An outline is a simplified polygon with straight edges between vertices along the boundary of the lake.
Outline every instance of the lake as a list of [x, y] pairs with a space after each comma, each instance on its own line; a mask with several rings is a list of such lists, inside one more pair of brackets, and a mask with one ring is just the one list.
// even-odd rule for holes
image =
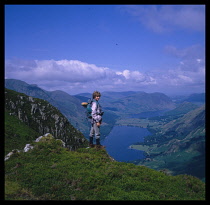
[[107, 137], [102, 141], [101, 142], [102, 145], [106, 146], [106, 150], [110, 156], [114, 158], [116, 160], [122, 162], [126, 162], [139, 159], [143, 159], [145, 156], [143, 155], [143, 151], [128, 148], [131, 147], [129, 146], [137, 142], [142, 142], [144, 141], [144, 137], [151, 134], [146, 128], [135, 127], [121, 126], [115, 126]]

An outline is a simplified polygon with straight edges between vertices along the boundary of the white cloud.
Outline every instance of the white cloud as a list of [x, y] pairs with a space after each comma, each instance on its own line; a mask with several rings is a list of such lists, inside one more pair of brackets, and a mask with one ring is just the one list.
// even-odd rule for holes
[[20, 77], [23, 79], [27, 79], [29, 78], [33, 80], [37, 79], [42, 80], [58, 80], [76, 82], [92, 81], [94, 80], [106, 78], [107, 75], [109, 75], [109, 70], [108, 68], [98, 67], [92, 64], [90, 64], [74, 60], [62, 60], [58, 61], [52, 60], [41, 60], [43, 61], [37, 60], [31, 61], [31, 64], [28, 63], [28, 61], [21, 61], [21, 63], [20, 63], [16, 61], [11, 61], [11, 60], [6, 62], [6, 74], [14, 78], [16, 77]]
[[122, 76], [127, 80], [125, 81], [129, 81], [135, 83], [141, 83], [141, 85], [145, 85], [156, 84], [156, 82], [154, 78], [146, 74], [144, 74], [138, 71], [123, 70], [123, 71], [116, 72], [117, 75]]
[[51, 60], [21, 60], [17, 59], [13, 60], [7, 60], [5, 63], [5, 77], [22, 80], [30, 84], [36, 84], [43, 89], [51, 91], [56, 90], [62, 90], [71, 94], [86, 92], [91, 92], [95, 90], [108, 91], [138, 90], [142, 90], [148, 92], [155, 92], [153, 91], [163, 92], [168, 88], [173, 88], [178, 86], [181, 89], [185, 89], [185, 86], [199, 86], [204, 89], [205, 79], [205, 68], [203, 64], [203, 59], [199, 58], [195, 58], [196, 65], [196, 69], [183, 69], [183, 64], [188, 64], [187, 60], [175, 68], [164, 72], [156, 72], [145, 73], [138, 71], [127, 70], [129, 69], [115, 71], [105, 67], [99, 67], [93, 64], [90, 64], [76, 60], [57, 60], [59, 61]]
[[124, 5], [120, 7], [125, 11], [131, 15], [136, 17], [140, 22], [148, 28], [155, 32], [159, 33], [169, 31], [176, 29], [184, 29], [198, 31], [204, 31], [205, 27], [205, 6], [203, 5], [132, 5], [124, 6]]

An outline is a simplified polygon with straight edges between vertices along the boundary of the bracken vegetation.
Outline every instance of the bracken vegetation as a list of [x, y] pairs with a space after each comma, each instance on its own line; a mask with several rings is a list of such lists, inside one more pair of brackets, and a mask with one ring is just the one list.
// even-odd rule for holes
[[51, 137], [45, 137], [39, 142], [33, 144], [34, 148], [26, 153], [22, 152], [13, 154], [9, 160], [5, 161], [5, 199], [8, 200], [205, 200], [205, 184], [196, 177], [186, 175], [170, 176], [162, 172], [151, 169], [144, 166], [139, 166], [129, 163], [117, 162], [110, 158], [105, 150], [98, 150], [95, 148], [80, 148], [75, 151], [71, 151], [61, 146], [61, 141], [55, 139]]

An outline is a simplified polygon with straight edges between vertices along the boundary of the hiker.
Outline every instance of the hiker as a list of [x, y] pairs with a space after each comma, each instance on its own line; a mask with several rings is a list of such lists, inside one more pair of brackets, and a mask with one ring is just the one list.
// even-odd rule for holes
[[94, 91], [92, 95], [92, 100], [93, 98], [91, 109], [92, 107], [92, 114], [91, 112], [92, 117], [91, 122], [91, 128], [89, 138], [89, 145], [90, 147], [94, 147], [93, 140], [94, 135], [95, 135], [96, 143], [96, 147], [99, 148], [103, 148], [106, 146], [102, 146], [100, 143], [100, 128], [102, 121], [102, 116], [104, 112], [103, 112], [101, 107], [98, 101], [99, 101], [100, 97], [101, 97], [101, 93], [97, 91]]

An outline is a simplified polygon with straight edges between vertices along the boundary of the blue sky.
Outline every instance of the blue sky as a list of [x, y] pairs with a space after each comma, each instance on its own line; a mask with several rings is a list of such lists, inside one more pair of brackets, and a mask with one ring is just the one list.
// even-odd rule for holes
[[129, 90], [151, 92], [161, 92], [171, 95], [205, 92], [205, 5], [5, 5], [5, 79], [12, 78], [22, 80], [30, 84], [36, 84], [40, 87], [49, 91], [62, 90], [70, 94], [75, 94], [85, 92], [91, 93], [95, 90], [104, 91], [125, 91]]

